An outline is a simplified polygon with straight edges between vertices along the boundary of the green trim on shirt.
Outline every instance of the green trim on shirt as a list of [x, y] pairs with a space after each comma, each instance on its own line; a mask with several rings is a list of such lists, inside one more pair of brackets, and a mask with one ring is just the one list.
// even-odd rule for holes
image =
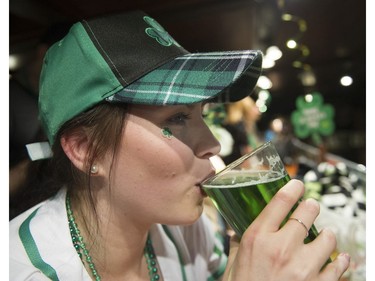
[[217, 270], [218, 271], [213, 272], [211, 276], [206, 280], [208, 281], [212, 281], [219, 280], [220, 278], [224, 273], [226, 268], [227, 260], [226, 258], [222, 258], [223, 252], [215, 243], [214, 249], [214, 253], [216, 253], [220, 258], [220, 264]]
[[172, 235], [166, 225], [162, 225], [163, 228], [166, 234], [172, 242], [176, 247], [180, 264], [182, 277], [184, 281], [188, 281], [187, 280], [185, 269], [183, 265], [183, 263], [181, 255], [176, 243]]
[[[213, 272], [207, 279], [207, 281], [215, 281], [220, 279], [220, 278], [224, 273], [226, 268], [227, 260], [226, 258], [221, 258], [220, 260], [220, 264], [217, 271]], [[185, 271], [183, 264], [182, 258], [176, 243], [173, 237], [173, 236], [169, 230], [166, 225], [162, 225], [163, 228], [166, 234], [175, 246], [177, 250], [179, 260], [181, 268], [182, 275], [183, 281], [187, 281], [187, 279]], [[223, 252], [215, 243], [214, 245], [214, 253], [215, 253], [220, 257], [222, 257], [223, 253]]]
[[36, 214], [39, 208], [30, 214], [20, 226], [19, 231], [19, 237], [32, 264], [37, 268], [44, 274], [49, 278], [54, 281], [58, 281], [59, 279], [56, 272], [53, 267], [52, 267], [43, 260], [40, 254], [34, 239], [31, 233], [30, 228], [30, 224], [31, 220]]

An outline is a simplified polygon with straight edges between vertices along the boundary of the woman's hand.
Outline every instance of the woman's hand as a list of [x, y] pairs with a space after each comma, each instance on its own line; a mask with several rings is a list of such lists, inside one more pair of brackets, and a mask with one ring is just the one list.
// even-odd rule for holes
[[[349, 266], [350, 257], [346, 254], [340, 254], [336, 259], [321, 270], [324, 265], [336, 247], [336, 239], [333, 233], [327, 229], [323, 230], [313, 242], [304, 245], [307, 230], [298, 221], [290, 220], [280, 229], [280, 225], [297, 201], [302, 197], [304, 190], [303, 184], [297, 180], [291, 180], [280, 190], [257, 218], [246, 231], [242, 237], [241, 241], [235, 236], [231, 238], [231, 245], [227, 268], [223, 280], [230, 281], [298, 281], [302, 280], [327, 281], [339, 280], [341, 276]], [[311, 227], [319, 212], [319, 205], [313, 198], [301, 202], [291, 216], [303, 222], [307, 228]]]

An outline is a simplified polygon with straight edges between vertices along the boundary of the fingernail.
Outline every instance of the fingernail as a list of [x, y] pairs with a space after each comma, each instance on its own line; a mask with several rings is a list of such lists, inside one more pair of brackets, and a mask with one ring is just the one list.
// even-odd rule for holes
[[321, 209], [320, 208], [320, 204], [319, 206], [318, 200], [317, 202], [316, 200], [312, 198], [309, 198], [305, 200], [305, 202], [306, 206], [307, 206], [312, 209], [317, 210]]
[[303, 185], [301, 181], [293, 179], [291, 180], [284, 186], [284, 190], [287, 190], [289, 192], [293, 192], [293, 193], [297, 190], [301, 190], [303, 189]]
[[350, 262], [350, 258], [351, 259], [349, 254], [347, 253], [340, 253], [338, 257], [343, 258], [344, 258], [349, 262]]

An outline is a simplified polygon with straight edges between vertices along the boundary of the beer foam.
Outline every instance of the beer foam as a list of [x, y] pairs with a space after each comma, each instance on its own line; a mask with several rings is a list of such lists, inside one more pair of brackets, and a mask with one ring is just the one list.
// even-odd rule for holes
[[[224, 176], [220, 179], [216, 178], [213, 182], [219, 182], [223, 184], [204, 184], [203, 187], [208, 189], [215, 188], [236, 188], [247, 187], [250, 185], [263, 184], [275, 181], [281, 179], [288, 175], [282, 172], [272, 171], [252, 171], [249, 173], [244, 173], [244, 171], [236, 170], [229, 172]], [[247, 181], [231, 184], [233, 183], [227, 183], [232, 177], [234, 182], [238, 178], [242, 176], [241, 181], [245, 180]], [[257, 177], [257, 180], [252, 178]]]

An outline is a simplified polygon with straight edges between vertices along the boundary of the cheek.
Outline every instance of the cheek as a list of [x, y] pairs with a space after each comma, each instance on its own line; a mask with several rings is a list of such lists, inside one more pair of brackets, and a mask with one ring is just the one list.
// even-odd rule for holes
[[154, 125], [150, 124], [141, 126], [136, 124], [130, 123], [125, 130], [125, 136], [121, 150], [121, 158], [122, 164], [128, 171], [131, 170], [133, 175], [138, 175], [138, 179], [145, 184], [150, 184], [149, 180], [155, 184], [160, 181], [173, 179], [185, 174], [190, 170], [193, 165], [194, 156], [190, 148], [176, 138], [168, 139], [163, 137], [160, 129]]
[[202, 211], [201, 196], [194, 187], [197, 180], [194, 162], [195, 157], [191, 149], [179, 139], [175, 138], [169, 139], [162, 137], [160, 129], [133, 125], [129, 125], [125, 131], [125, 136], [118, 154], [114, 169], [115, 173], [112, 178], [114, 182], [114, 196], [118, 206], [128, 213], [138, 217], [141, 212], [145, 220], [167, 224], [193, 223], [200, 215]]

